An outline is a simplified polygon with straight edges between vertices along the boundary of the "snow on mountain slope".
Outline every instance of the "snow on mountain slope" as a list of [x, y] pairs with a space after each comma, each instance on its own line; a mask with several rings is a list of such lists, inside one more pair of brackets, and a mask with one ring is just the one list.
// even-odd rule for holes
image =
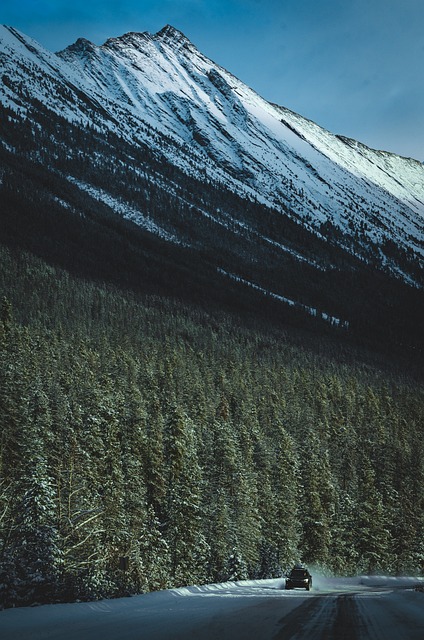
[[[145, 143], [190, 175], [217, 181], [237, 193], [257, 200], [300, 219], [309, 228], [325, 234], [325, 225], [329, 223], [361, 243], [382, 248], [390, 240], [421, 262], [424, 254], [424, 166], [417, 161], [370, 149], [358, 142], [334, 135], [310, 121], [284, 108], [269, 103], [227, 71], [202, 55], [184, 35], [168, 25], [157, 34], [133, 33], [110, 39], [100, 47], [82, 39], [58, 54], [49, 53], [34, 41], [11, 28], [3, 27], [0, 31], [0, 53], [3, 69], [0, 101], [17, 110], [26, 110], [35, 98], [52, 110], [72, 121], [115, 132], [134, 144]], [[375, 252], [382, 265], [396, 271], [381, 251]]]

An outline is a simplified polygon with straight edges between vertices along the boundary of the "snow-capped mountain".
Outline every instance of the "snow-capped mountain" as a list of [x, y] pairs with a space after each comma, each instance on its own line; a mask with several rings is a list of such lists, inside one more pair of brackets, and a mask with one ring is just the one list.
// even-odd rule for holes
[[[82, 38], [58, 54], [48, 52], [35, 42], [14, 29], [3, 27], [0, 32], [3, 75], [1, 98], [3, 103], [19, 111], [26, 110], [26, 100], [36, 99], [65, 118], [116, 132], [132, 143], [144, 142], [165, 155], [170, 162], [198, 178], [219, 181], [238, 194], [256, 199], [278, 210], [289, 211], [317, 231], [328, 222], [348, 234], [360, 233], [365, 241], [381, 247], [389, 239], [422, 259], [424, 252], [424, 165], [418, 161], [371, 149], [356, 141], [334, 135], [310, 121], [282, 107], [268, 103], [230, 73], [201, 54], [181, 32], [168, 25], [157, 34], [129, 33], [119, 38], [110, 39], [100, 47]], [[388, 260], [381, 254], [381, 262]]]
[[[36, 166], [43, 167], [44, 177], [36, 177], [53, 207], [85, 217], [94, 205], [130, 221], [170, 246], [196, 251], [196, 265], [203, 259], [221, 279], [254, 292], [339, 325], [349, 326], [354, 313], [340, 292], [347, 278], [336, 275], [344, 272], [355, 283], [354, 274], [363, 269], [374, 270], [419, 289], [424, 286], [424, 165], [419, 161], [368, 148], [359, 142], [333, 134], [305, 118], [281, 106], [271, 104], [223, 68], [204, 56], [183, 34], [169, 25], [157, 33], [130, 33], [106, 41], [101, 47], [81, 38], [60, 53], [52, 53], [12, 27], [0, 27], [0, 57], [2, 70], [0, 105], [4, 113], [0, 142], [5, 164], [24, 157], [32, 177]], [[380, 323], [385, 312], [378, 311], [375, 322]], [[357, 278], [357, 292], [365, 288]]]

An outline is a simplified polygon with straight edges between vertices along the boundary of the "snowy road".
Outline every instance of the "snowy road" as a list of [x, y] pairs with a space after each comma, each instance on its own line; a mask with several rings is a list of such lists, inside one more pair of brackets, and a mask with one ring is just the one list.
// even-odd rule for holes
[[89, 603], [50, 605], [30, 608], [10, 609], [0, 612], [0, 640], [261, 640], [424, 640], [424, 593], [413, 590], [419, 580], [382, 578], [327, 579], [314, 576], [314, 589], [310, 592], [295, 590], [287, 592], [281, 589], [282, 580], [230, 583], [176, 589], [127, 598]]

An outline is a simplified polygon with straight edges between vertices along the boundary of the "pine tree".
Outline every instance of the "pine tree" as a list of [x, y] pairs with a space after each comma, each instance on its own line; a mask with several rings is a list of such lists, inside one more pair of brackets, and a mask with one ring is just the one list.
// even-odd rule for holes
[[162, 589], [172, 586], [170, 550], [162, 532], [162, 526], [155, 513], [152, 506], [149, 506], [146, 513], [146, 518], [144, 522], [143, 531], [139, 535], [137, 548], [130, 557], [130, 561], [137, 567], [138, 580], [134, 583], [137, 588], [137, 592], [144, 591], [150, 591]]
[[9, 304], [3, 303], [2, 324], [5, 330], [0, 340], [0, 484], [2, 488], [0, 526], [0, 571], [3, 575], [2, 586], [2, 600], [10, 604], [38, 601], [46, 602], [59, 596], [60, 553], [57, 526], [56, 500], [53, 481], [45, 452], [51, 432], [51, 417], [48, 399], [39, 376], [35, 376], [37, 355], [37, 341], [32, 341], [28, 332], [14, 325]]
[[357, 505], [356, 501], [352, 495], [345, 491], [340, 490], [336, 501], [335, 510], [335, 514], [332, 526], [332, 533], [328, 565], [331, 570], [337, 575], [351, 575], [355, 573], [357, 569], [359, 558], [359, 550], [357, 546]]
[[281, 424], [277, 424], [276, 429], [278, 434], [276, 442], [275, 461], [273, 474], [274, 497], [273, 502], [275, 506], [275, 524], [268, 534], [277, 553], [278, 564], [284, 569], [292, 565], [299, 554], [300, 531], [299, 518], [299, 485], [298, 481], [301, 465], [298, 460], [294, 441]]
[[226, 565], [231, 545], [235, 538], [231, 521], [231, 513], [229, 505], [227, 492], [223, 488], [212, 485], [205, 507], [205, 521], [204, 528], [206, 539], [209, 545], [210, 550], [207, 568], [207, 575], [208, 581], [214, 582], [218, 582], [226, 579]]
[[152, 506], [157, 517], [161, 520], [163, 519], [165, 504], [164, 506], [165, 494], [166, 494], [164, 470], [165, 465], [164, 456], [164, 445], [163, 440], [164, 422], [159, 401], [154, 397], [150, 410], [147, 427], [147, 441], [146, 464], [145, 474], [146, 478], [147, 499], [148, 503]]
[[321, 446], [316, 434], [311, 429], [306, 445], [303, 449], [300, 467], [302, 476], [302, 509], [301, 514], [303, 531], [301, 543], [302, 557], [305, 562], [326, 565], [329, 559], [329, 551], [331, 544], [332, 521], [335, 510], [335, 495], [329, 460], [328, 450], [325, 445]]
[[50, 474], [44, 448], [44, 439], [49, 436], [51, 428], [51, 417], [47, 398], [42, 388], [41, 381], [37, 379], [27, 397], [25, 424], [19, 424], [18, 441], [19, 452], [16, 478], [13, 483], [15, 496], [10, 510], [11, 526], [4, 551], [10, 571], [10, 575], [7, 589], [16, 592], [17, 601], [21, 604], [30, 604], [34, 602], [49, 602], [60, 596], [61, 553], [59, 540], [56, 493], [53, 480]]
[[16, 602], [21, 605], [52, 602], [61, 595], [60, 581], [61, 569], [61, 554], [57, 523], [57, 516], [54, 485], [48, 475], [45, 461], [41, 458], [34, 460], [26, 475], [22, 476], [19, 485], [20, 498], [16, 501], [16, 511], [14, 515], [15, 524], [7, 545], [7, 559], [11, 572], [8, 578], [8, 590], [15, 594]]
[[385, 510], [381, 496], [375, 485], [375, 472], [366, 462], [360, 478], [357, 521], [356, 522], [356, 547], [359, 553], [359, 565], [361, 570], [367, 573], [372, 573], [378, 570], [390, 571], [389, 536]]
[[10, 301], [4, 296], [3, 297], [0, 303], [0, 345], [2, 340], [3, 336], [9, 332], [12, 326], [13, 320], [13, 316], [12, 305]]
[[165, 517], [166, 537], [169, 547], [171, 562], [171, 573], [177, 585], [189, 582], [204, 582], [206, 575], [207, 558], [209, 551], [202, 529], [202, 502], [201, 495], [203, 482], [200, 466], [198, 465], [194, 431], [193, 426], [185, 415], [175, 406], [171, 411], [167, 421], [165, 435], [165, 453], [168, 471], [166, 510]]
[[240, 581], [248, 579], [249, 576], [247, 564], [238, 549], [234, 548], [230, 554], [227, 560], [226, 566], [224, 571], [227, 581]]

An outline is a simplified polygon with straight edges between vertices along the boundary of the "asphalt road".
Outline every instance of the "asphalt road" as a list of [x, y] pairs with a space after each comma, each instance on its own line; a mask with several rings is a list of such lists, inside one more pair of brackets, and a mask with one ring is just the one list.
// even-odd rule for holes
[[366, 593], [351, 594], [315, 595], [310, 599], [306, 599], [301, 605], [279, 620], [280, 630], [273, 636], [273, 640], [293, 640], [297, 639], [322, 640], [410, 640], [424, 640], [424, 598], [415, 598], [415, 607], [411, 606], [412, 594], [397, 592], [395, 598], [393, 591], [370, 591]]
[[[424, 593], [415, 593], [412, 589], [390, 588], [382, 589], [372, 587], [358, 591], [351, 590], [323, 592], [313, 590], [309, 593], [294, 592], [282, 595], [280, 599], [272, 598], [257, 603], [253, 603], [209, 621], [207, 625], [198, 626], [191, 634], [184, 633], [175, 636], [175, 640], [186, 640], [190, 638], [225, 640], [393, 640], [424, 640]], [[152, 636], [156, 640], [160, 637]]]
[[18, 609], [11, 609], [0, 612], [0, 640], [336, 640], [424, 640], [424, 593], [415, 591], [412, 582], [387, 579], [318, 579], [314, 578], [314, 586], [310, 593], [302, 590], [284, 591], [281, 581], [259, 581], [255, 583], [233, 583], [188, 587], [127, 598], [88, 603], [50, 605]]

